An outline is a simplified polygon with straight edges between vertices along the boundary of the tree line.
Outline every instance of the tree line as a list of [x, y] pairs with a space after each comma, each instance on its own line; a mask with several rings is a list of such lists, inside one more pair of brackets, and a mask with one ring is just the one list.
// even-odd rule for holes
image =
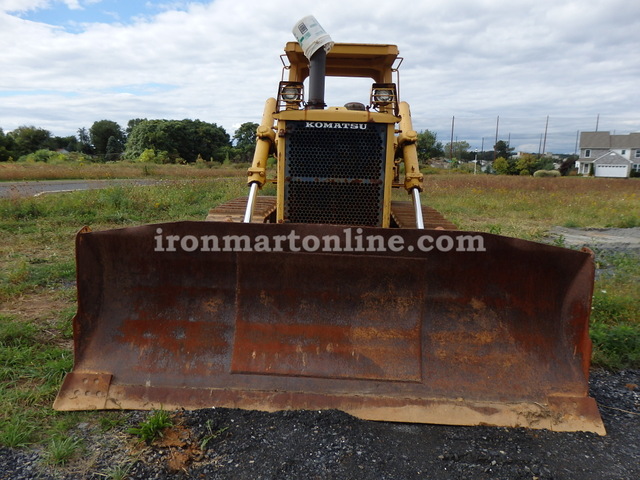
[[[427, 166], [433, 158], [445, 157], [454, 167], [468, 166], [467, 171], [475, 171], [475, 168], [468, 167], [469, 162], [475, 161], [490, 165], [488, 172], [503, 175], [532, 175], [538, 171], [547, 171], [554, 170], [554, 160], [548, 156], [525, 153], [517, 157], [514, 154], [514, 148], [510, 147], [509, 143], [503, 140], [498, 140], [491, 150], [486, 151], [471, 150], [469, 142], [463, 141], [450, 142], [443, 146], [441, 142], [437, 142], [437, 137], [435, 133], [426, 130], [418, 133], [417, 151], [420, 163]], [[560, 175], [567, 175], [574, 165], [578, 155], [566, 155], [558, 168]]]
[[55, 152], [76, 153], [96, 161], [134, 160], [161, 163], [193, 163], [199, 160], [206, 161], [214, 161], [247, 162], [251, 160], [255, 143], [255, 134], [258, 124], [251, 122], [244, 123], [237, 129], [232, 137], [219, 125], [198, 120], [165, 120], [131, 119], [123, 129], [116, 121], [102, 120], [94, 122], [90, 128], [79, 128], [75, 136], [55, 137], [48, 130], [32, 126], [22, 126], [6, 133], [0, 127], [0, 161], [24, 160], [29, 159], [47, 161]]
[[[0, 127], [0, 161], [22, 160], [49, 161], [61, 152], [78, 154], [96, 161], [108, 161], [127, 160], [160, 163], [231, 162], [250, 162], [255, 147], [257, 123], [245, 122], [230, 136], [223, 127], [202, 121], [186, 119], [182, 120], [146, 119], [130, 119], [124, 129], [117, 122], [109, 120], [96, 121], [90, 128], [79, 128], [76, 136], [56, 137], [47, 130], [31, 126], [22, 126], [5, 134]], [[455, 141], [443, 145], [437, 138], [437, 134], [428, 130], [418, 132], [417, 148], [418, 158], [422, 166], [429, 165], [434, 158], [446, 158], [455, 166], [462, 166], [472, 161], [491, 162], [493, 173], [509, 175], [532, 175], [536, 170], [553, 170], [553, 161], [549, 158], [528, 154], [517, 159], [513, 157], [513, 149], [503, 140], [496, 141], [493, 150], [480, 152], [471, 149], [467, 141]], [[566, 174], [574, 158], [560, 168], [561, 173]]]

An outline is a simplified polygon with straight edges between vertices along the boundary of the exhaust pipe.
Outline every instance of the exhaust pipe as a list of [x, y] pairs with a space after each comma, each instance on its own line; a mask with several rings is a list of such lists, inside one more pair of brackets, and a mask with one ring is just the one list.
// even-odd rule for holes
[[325, 99], [326, 56], [328, 54], [324, 48], [320, 48], [310, 57], [309, 92], [309, 98], [307, 106], [308, 109], [322, 109], [326, 108]]
[[307, 16], [296, 23], [292, 31], [303, 50], [305, 55], [310, 60], [309, 87], [309, 100], [307, 104], [307, 109], [323, 109], [326, 105], [324, 100], [325, 90], [326, 62], [326, 54], [333, 47], [334, 43], [330, 37], [313, 16]]

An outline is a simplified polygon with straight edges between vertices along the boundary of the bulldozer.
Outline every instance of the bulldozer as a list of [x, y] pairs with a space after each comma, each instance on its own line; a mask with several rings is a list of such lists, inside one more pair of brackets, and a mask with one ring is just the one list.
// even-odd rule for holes
[[[76, 237], [78, 307], [74, 320], [74, 368], [66, 376], [53, 406], [56, 410], [195, 408], [223, 407], [273, 411], [289, 409], [338, 409], [367, 420], [464, 425], [486, 425], [606, 433], [595, 400], [588, 395], [591, 343], [588, 332], [594, 277], [594, 254], [489, 233], [462, 231], [422, 201], [425, 182], [420, 169], [409, 104], [398, 97], [400, 55], [397, 45], [334, 43], [314, 19], [305, 18], [294, 27], [297, 41], [285, 44], [282, 77], [275, 97], [267, 99], [256, 135], [256, 148], [248, 176], [249, 195], [212, 208], [204, 221], [180, 221], [93, 232], [85, 226]], [[325, 105], [325, 78], [334, 76], [371, 79], [368, 102], [350, 102], [343, 106]], [[260, 195], [268, 184], [276, 195]]]

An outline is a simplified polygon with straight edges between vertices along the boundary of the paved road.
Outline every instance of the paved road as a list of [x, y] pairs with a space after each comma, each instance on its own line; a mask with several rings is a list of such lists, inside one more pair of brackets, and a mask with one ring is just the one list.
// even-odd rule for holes
[[36, 181], [10, 182], [0, 182], [0, 198], [11, 198], [31, 196], [36, 196], [48, 193], [65, 192], [80, 190], [97, 189], [118, 185], [152, 185], [160, 182], [159, 180], [151, 179], [128, 179], [124, 180], [58, 180]]

